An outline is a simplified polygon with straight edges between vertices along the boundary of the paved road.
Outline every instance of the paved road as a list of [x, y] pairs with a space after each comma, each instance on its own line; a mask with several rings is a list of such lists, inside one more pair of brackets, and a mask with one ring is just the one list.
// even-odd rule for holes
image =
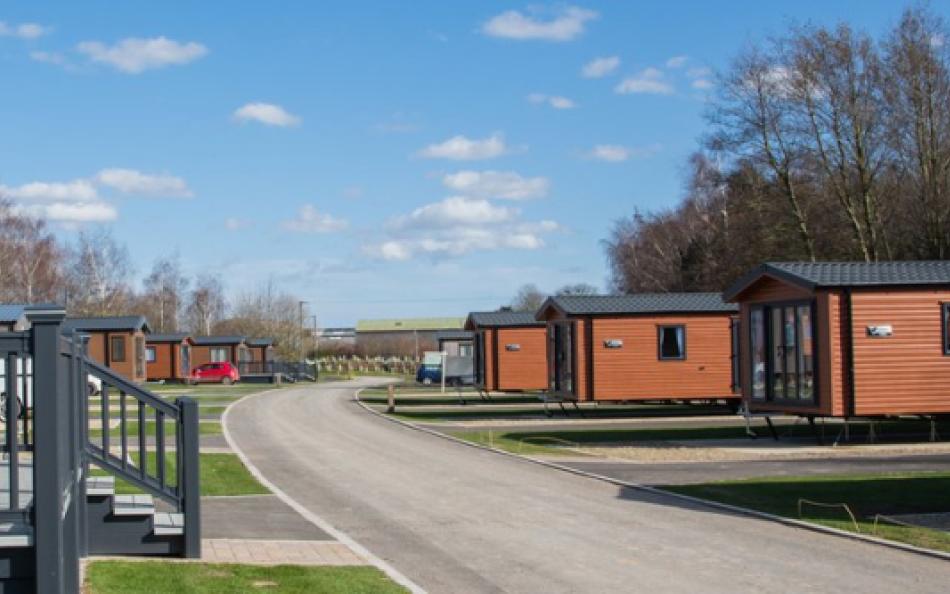
[[431, 592], [737, 592], [757, 590], [809, 592], [945, 592], [950, 575], [950, 563], [686, 504], [675, 499], [625, 489], [458, 444], [402, 427], [365, 411], [351, 400], [354, 382], [282, 390], [237, 404], [229, 415], [229, 428], [234, 439], [266, 477], [303, 505], [348, 534]]

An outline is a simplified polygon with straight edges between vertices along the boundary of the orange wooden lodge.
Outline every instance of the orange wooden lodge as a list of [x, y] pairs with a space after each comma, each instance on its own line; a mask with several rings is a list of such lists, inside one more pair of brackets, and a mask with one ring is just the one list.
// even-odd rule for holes
[[789, 413], [809, 417], [876, 417], [894, 415], [938, 415], [950, 412], [950, 261], [866, 263], [767, 263], [747, 274], [723, 294], [726, 300], [739, 303], [742, 329], [740, 340], [741, 391], [746, 405], [751, 412]]
[[193, 340], [188, 334], [180, 333], [172, 334], [150, 334], [146, 336], [147, 380], [152, 381], [163, 381], [182, 382], [187, 380], [191, 373], [191, 352], [193, 344]]
[[63, 333], [68, 335], [74, 332], [88, 336], [88, 353], [91, 358], [135, 382], [145, 382], [147, 377], [146, 366], [146, 334], [151, 331], [144, 316], [113, 316], [114, 317], [67, 318], [63, 324]]
[[207, 363], [229, 362], [235, 365], [248, 361], [250, 356], [244, 336], [204, 336], [202, 337], [193, 337], [193, 347], [191, 351], [191, 368]]
[[536, 319], [547, 325], [548, 391], [555, 397], [577, 401], [615, 401], [724, 400], [738, 403], [735, 375], [734, 325], [736, 306], [724, 302], [720, 293], [669, 293], [616, 296], [563, 296], [548, 298], [536, 314]]
[[475, 387], [487, 391], [539, 391], [548, 388], [548, 379], [545, 324], [536, 320], [533, 314], [526, 312], [499, 311], [495, 312], [473, 312], [466, 318], [465, 329], [474, 333], [474, 363]]

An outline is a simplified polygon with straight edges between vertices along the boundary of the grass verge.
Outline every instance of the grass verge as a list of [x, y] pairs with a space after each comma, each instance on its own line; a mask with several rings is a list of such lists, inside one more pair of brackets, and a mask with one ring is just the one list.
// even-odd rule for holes
[[[199, 435], [219, 435], [224, 433], [220, 422], [206, 421], [198, 422]], [[130, 442], [137, 439], [139, 426], [138, 421], [129, 421], [127, 424], [127, 434]], [[156, 432], [156, 423], [153, 421], [147, 421], [145, 427], [146, 437], [154, 437]], [[165, 431], [166, 439], [170, 439], [174, 434], [174, 421], [166, 421], [165, 426]], [[111, 429], [109, 433], [111, 438], [121, 438], [121, 428], [117, 426]], [[90, 438], [101, 438], [102, 434], [102, 429], [90, 429], [89, 434]], [[200, 414], [202, 409], [198, 409]]]
[[390, 593], [407, 592], [404, 588], [393, 582], [377, 569], [370, 567], [339, 567], [267, 566], [191, 563], [175, 563], [152, 561], [133, 562], [121, 561], [95, 561], [88, 564], [85, 588], [91, 594], [175, 594], [185, 592], [197, 594], [213, 594], [262, 591], [289, 594], [318, 592], [327, 594], [344, 593], [351, 594]]
[[922, 547], [950, 552], [950, 533], [929, 528], [902, 526], [879, 522], [875, 530], [874, 521], [876, 514], [892, 515], [944, 512], [950, 512], [950, 472], [913, 472], [797, 477], [773, 477], [688, 485], [665, 486], [661, 488], [674, 492], [828, 526], [853, 532], [857, 530], [842, 506], [828, 508], [805, 504], [799, 517], [798, 502], [802, 499], [829, 504], [846, 504], [856, 517], [858, 532]]
[[[200, 453], [200, 490], [202, 496], [228, 496], [269, 494], [270, 492], [253, 477], [235, 454], [223, 453]], [[136, 494], [143, 492], [124, 480], [116, 478], [116, 494]], [[165, 461], [165, 470], [167, 479], [173, 486], [176, 481], [176, 468], [174, 457], [169, 455]], [[156, 452], [147, 452], [147, 467], [153, 474], [156, 467]], [[90, 473], [97, 476], [103, 476], [109, 473], [94, 467]], [[132, 458], [137, 460], [137, 455]]]

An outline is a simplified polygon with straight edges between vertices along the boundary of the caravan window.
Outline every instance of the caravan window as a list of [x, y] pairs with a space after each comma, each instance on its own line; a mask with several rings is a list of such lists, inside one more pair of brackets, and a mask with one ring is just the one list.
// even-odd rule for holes
[[658, 329], [658, 352], [660, 360], [682, 360], [686, 358], [686, 335], [685, 326], [681, 325], [674, 325], [670, 326], [660, 326]]

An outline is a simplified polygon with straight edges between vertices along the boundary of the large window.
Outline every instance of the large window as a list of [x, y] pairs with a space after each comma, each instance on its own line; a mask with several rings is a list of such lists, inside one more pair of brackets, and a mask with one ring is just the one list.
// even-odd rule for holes
[[793, 303], [773, 306], [755, 306], [750, 311], [750, 346], [752, 394], [752, 399], [815, 402], [814, 316], [811, 303]]
[[157, 356], [156, 347], [152, 346], [146, 347], [145, 356], [147, 363], [153, 363], [157, 360]]
[[210, 358], [212, 362], [224, 362], [229, 361], [229, 349], [226, 347], [211, 347], [210, 350]]
[[112, 336], [110, 339], [110, 360], [113, 362], [126, 362], [126, 338], [123, 336]]
[[658, 356], [660, 360], [684, 360], [686, 357], [686, 327], [682, 325], [658, 326]]

